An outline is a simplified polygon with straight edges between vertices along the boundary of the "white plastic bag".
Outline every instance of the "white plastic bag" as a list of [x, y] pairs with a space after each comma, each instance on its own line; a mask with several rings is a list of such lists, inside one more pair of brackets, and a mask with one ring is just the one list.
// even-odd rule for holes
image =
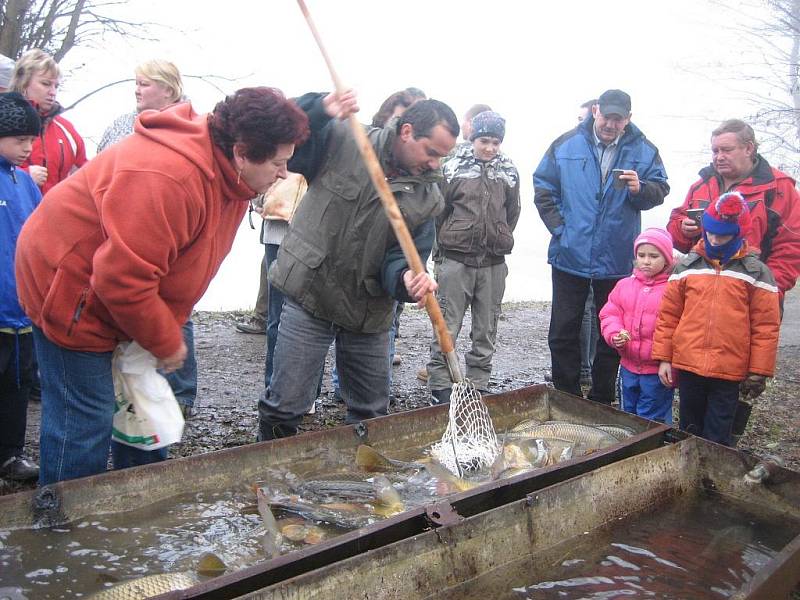
[[116, 409], [113, 420], [112, 439], [123, 444], [146, 450], [155, 450], [180, 441], [184, 425], [182, 413], [168, 382], [156, 369], [157, 361], [155, 357], [135, 342], [124, 342], [119, 344], [113, 355], [112, 368], [116, 402]]

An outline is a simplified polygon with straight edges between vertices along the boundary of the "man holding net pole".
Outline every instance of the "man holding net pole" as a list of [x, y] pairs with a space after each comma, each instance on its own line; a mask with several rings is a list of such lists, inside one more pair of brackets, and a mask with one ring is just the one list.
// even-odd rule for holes
[[[414, 274], [401, 250], [360, 153], [357, 141], [347, 123], [341, 122], [358, 110], [353, 92], [307, 95], [296, 100], [310, 118], [311, 139], [297, 150], [288, 169], [304, 175], [310, 184], [270, 273], [270, 283], [282, 290], [286, 298], [275, 350], [273, 379], [259, 401], [259, 438], [264, 440], [293, 435], [316, 392], [318, 376], [331, 342], [336, 340], [336, 360], [342, 395], [347, 405], [347, 423], [387, 414], [389, 396], [389, 334], [396, 301], [418, 301], [437, 288], [432, 278], [423, 271]], [[440, 161], [453, 148], [459, 131], [457, 120], [449, 106], [434, 99], [416, 102], [396, 123], [382, 129], [370, 128], [364, 131], [382, 167], [419, 255], [428, 257], [434, 239], [434, 216], [441, 211], [444, 203], [437, 184], [441, 180]]]

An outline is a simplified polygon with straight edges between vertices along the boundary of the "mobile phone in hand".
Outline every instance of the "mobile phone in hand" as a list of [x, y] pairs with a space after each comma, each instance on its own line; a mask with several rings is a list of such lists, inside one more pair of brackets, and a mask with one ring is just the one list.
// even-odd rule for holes
[[704, 209], [700, 208], [696, 208], [692, 209], [687, 209], [687, 216], [695, 221], [696, 225], [699, 227], [701, 226], [701, 222], [702, 214], [704, 213]]
[[620, 179], [620, 175], [624, 174], [624, 169], [612, 169], [613, 183], [613, 188], [620, 190], [626, 188], [626, 182]]

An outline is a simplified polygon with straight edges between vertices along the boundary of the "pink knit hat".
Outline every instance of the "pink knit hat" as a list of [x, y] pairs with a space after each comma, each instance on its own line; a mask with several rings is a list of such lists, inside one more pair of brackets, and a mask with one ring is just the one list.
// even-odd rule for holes
[[656, 247], [665, 259], [666, 265], [669, 266], [673, 264], [673, 243], [671, 235], [667, 230], [660, 228], [648, 228], [637, 237], [634, 243], [634, 253], [641, 244], [650, 244]]

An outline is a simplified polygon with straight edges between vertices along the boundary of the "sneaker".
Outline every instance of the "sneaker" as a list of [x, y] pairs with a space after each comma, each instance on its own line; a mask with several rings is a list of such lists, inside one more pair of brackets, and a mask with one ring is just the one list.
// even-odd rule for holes
[[194, 414], [194, 409], [192, 405], [184, 404], [178, 401], [178, 404], [184, 419], [184, 421], [188, 421]]
[[397, 354], [393, 355], [392, 364], [393, 366], [397, 366], [402, 363], [402, 359], [401, 355]]
[[314, 402], [311, 407], [306, 413], [306, 415], [314, 415], [316, 412], [316, 402]]
[[7, 459], [0, 467], [0, 478], [16, 481], [28, 481], [37, 479], [39, 475], [39, 466], [35, 463], [22, 457], [17, 456]]
[[452, 390], [451, 388], [443, 388], [445, 389], [431, 390], [431, 396], [430, 403], [432, 406], [449, 403]]
[[259, 317], [253, 316], [246, 321], [237, 323], [236, 322], [235, 327], [238, 331], [249, 334], [266, 334], [266, 324], [265, 320]]
[[427, 369], [428, 368], [424, 367], [418, 371], [416, 375], [417, 379], [422, 380], [420, 381], [427, 382], [428, 380], [428, 374]]

